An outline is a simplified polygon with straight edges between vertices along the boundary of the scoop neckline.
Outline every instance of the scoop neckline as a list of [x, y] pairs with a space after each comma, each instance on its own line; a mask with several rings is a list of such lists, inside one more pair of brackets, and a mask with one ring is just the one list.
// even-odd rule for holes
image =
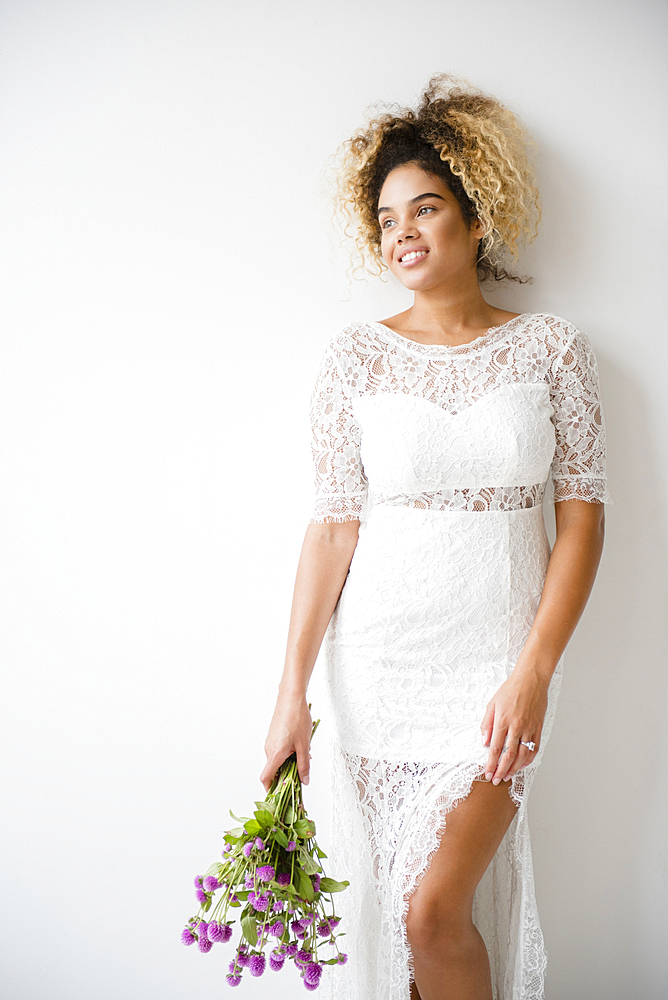
[[423, 351], [442, 353], [453, 353], [466, 352], [476, 348], [480, 345], [486, 345], [491, 340], [505, 332], [507, 328], [534, 314], [524, 312], [519, 314], [502, 324], [491, 327], [484, 333], [467, 343], [458, 345], [428, 344], [413, 340], [393, 330], [382, 322], [376, 321], [367, 321], [368, 325], [379, 328], [391, 337], [404, 344]]

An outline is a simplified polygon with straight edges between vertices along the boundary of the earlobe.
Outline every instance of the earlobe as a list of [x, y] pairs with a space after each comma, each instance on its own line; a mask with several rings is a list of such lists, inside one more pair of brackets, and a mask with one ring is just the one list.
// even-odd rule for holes
[[477, 217], [472, 226], [472, 233], [482, 239], [485, 236], [486, 228], [483, 222]]

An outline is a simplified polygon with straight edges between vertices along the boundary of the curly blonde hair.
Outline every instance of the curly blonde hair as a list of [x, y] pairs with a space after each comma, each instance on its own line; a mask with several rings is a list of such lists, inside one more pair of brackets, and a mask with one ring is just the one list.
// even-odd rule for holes
[[355, 234], [358, 264], [377, 275], [386, 269], [381, 253], [381, 231], [377, 216], [378, 201], [383, 182], [394, 167], [415, 161], [425, 172], [441, 177], [459, 201], [464, 219], [469, 225], [479, 218], [486, 230], [478, 249], [477, 264], [479, 279], [525, 281], [504, 268], [502, 261], [508, 252], [516, 260], [521, 244], [534, 240], [541, 214], [540, 199], [525, 147], [532, 142], [518, 118], [496, 99], [445, 73], [432, 76], [416, 111], [394, 105], [341, 145], [337, 155], [337, 200], [347, 236]]

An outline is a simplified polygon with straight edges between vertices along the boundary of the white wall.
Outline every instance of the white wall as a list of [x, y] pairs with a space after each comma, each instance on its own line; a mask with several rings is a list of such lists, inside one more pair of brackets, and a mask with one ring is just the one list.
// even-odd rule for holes
[[[229, 807], [243, 811], [261, 791], [262, 747], [279, 679], [295, 566], [311, 498], [306, 404], [325, 340], [353, 317], [382, 318], [402, 307], [404, 290], [372, 281], [348, 291], [340, 257], [326, 231], [320, 179], [325, 160], [376, 98], [410, 103], [435, 71], [457, 72], [510, 104], [524, 117], [540, 145], [539, 173], [545, 206], [541, 237], [523, 261], [535, 284], [491, 292], [491, 301], [514, 309], [556, 311], [588, 332], [598, 354], [608, 429], [611, 490], [606, 548], [593, 597], [569, 649], [560, 708], [549, 752], [534, 787], [531, 810], [539, 901], [549, 954], [548, 1000], [656, 1000], [666, 989], [666, 684], [666, 441], [665, 184], [665, 4], [602, 0], [437, 2], [229, 3], [200, 0], [5, 0], [0, 13], [2, 172], [2, 328], [0, 445], [3, 810], [2, 993], [10, 1000], [180, 1000], [225, 994], [226, 946], [204, 956], [179, 944], [180, 928], [194, 911], [191, 879], [217, 857]], [[328, 839], [327, 763], [317, 734], [307, 804]], [[300, 997], [304, 990], [292, 970], [243, 983], [240, 996]], [[312, 684], [315, 717], [320, 699], [317, 673]]]

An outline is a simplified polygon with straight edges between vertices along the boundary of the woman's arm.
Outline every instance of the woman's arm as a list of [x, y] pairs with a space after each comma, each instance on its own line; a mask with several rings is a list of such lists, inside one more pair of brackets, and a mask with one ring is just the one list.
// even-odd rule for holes
[[357, 542], [360, 521], [350, 520], [340, 523], [308, 524], [297, 571], [288, 635], [286, 657], [275, 708], [264, 747], [268, 759], [259, 779], [267, 791], [275, 773], [286, 758], [296, 751], [298, 771], [302, 781], [308, 784], [309, 766], [309, 751], [312, 723], [306, 700], [306, 690], [325, 633], [343, 587]]
[[[591, 591], [601, 556], [604, 536], [604, 504], [577, 500], [555, 502], [556, 539], [550, 558], [538, 611], [514, 670], [489, 703], [481, 727], [484, 745], [491, 744], [485, 773], [495, 784], [508, 779], [533, 758], [538, 750], [547, 704], [547, 692], [553, 672], [582, 614]], [[536, 742], [534, 752], [519, 744], [520, 740]]]

